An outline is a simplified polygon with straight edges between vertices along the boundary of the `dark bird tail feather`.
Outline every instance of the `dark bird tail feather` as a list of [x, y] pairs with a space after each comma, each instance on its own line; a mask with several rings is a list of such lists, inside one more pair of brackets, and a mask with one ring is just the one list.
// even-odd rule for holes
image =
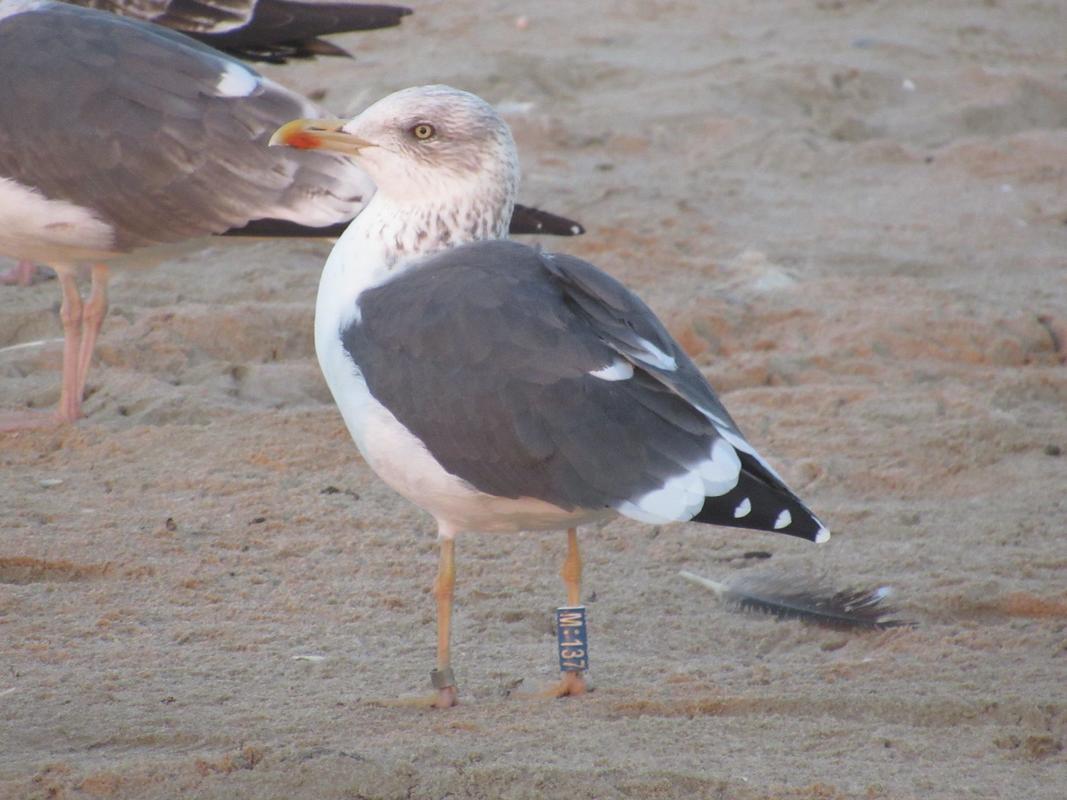
[[896, 627], [915, 627], [916, 623], [893, 618], [898, 611], [886, 602], [891, 593], [889, 586], [836, 589], [825, 578], [808, 575], [786, 575], [771, 573], [741, 574], [724, 584], [686, 571], [680, 573], [685, 579], [709, 589], [731, 610], [757, 612], [785, 619], [793, 619], [838, 629], [866, 629], [881, 630]]

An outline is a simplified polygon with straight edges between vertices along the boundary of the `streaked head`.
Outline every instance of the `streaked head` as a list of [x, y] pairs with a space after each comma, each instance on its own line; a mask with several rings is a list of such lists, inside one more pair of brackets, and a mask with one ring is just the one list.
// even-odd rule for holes
[[378, 101], [348, 122], [325, 120], [298, 120], [281, 127], [271, 139], [271, 145], [286, 145], [303, 149], [326, 149], [344, 153], [366, 170], [382, 192], [392, 196], [416, 197], [421, 195], [489, 188], [513, 197], [520, 177], [517, 154], [509, 128], [489, 104], [473, 94], [442, 85], [405, 88]]

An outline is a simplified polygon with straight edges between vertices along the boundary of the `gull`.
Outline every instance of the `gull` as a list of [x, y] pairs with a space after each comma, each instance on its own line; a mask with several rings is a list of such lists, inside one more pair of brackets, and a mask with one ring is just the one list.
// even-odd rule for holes
[[[339, 154], [269, 150], [265, 145], [274, 129], [290, 118], [323, 116], [327, 113], [308, 99], [264, 77], [240, 61], [182, 35], [156, 25], [48, 0], [7, 0], [0, 8], [0, 249], [0, 255], [46, 264], [57, 271], [63, 300], [60, 314], [64, 332], [63, 380], [56, 420], [72, 423], [82, 415], [82, 398], [95, 343], [107, 311], [108, 263], [118, 255], [148, 247], [214, 234], [336, 236], [376, 191], [372, 179], [358, 166]], [[575, 222], [533, 209], [512, 221], [517, 232], [574, 234], [582, 230]], [[0, 430], [52, 422], [37, 413], [0, 419]], [[91, 292], [83, 303], [75, 274], [81, 264], [91, 265]]]
[[[784, 533], [817, 542], [829, 540], [829, 532], [748, 441], [698, 369], [646, 303], [588, 261], [507, 241], [508, 224], [519, 181], [518, 157], [510, 129], [488, 103], [467, 92], [441, 85], [406, 88], [379, 101], [349, 121], [295, 120], [275, 132], [271, 144], [341, 153], [366, 170], [379, 188], [369, 204], [338, 240], [323, 269], [316, 306], [315, 343], [319, 364], [352, 437], [368, 465], [393, 489], [434, 517], [440, 549], [434, 591], [437, 607], [437, 657], [428, 704], [451, 707], [459, 697], [450, 656], [450, 623], [455, 581], [455, 538], [462, 533], [567, 530], [567, 554], [561, 571], [570, 607], [580, 603], [581, 562], [576, 526], [618, 515], [653, 524], [690, 521]], [[582, 671], [565, 670], [551, 695], [578, 695], [587, 689]]]
[[[397, 26], [412, 10], [401, 6], [359, 3], [346, 0], [323, 2], [315, 0], [136, 0], [64, 0], [74, 5], [98, 9], [164, 26], [184, 33], [229, 54], [249, 60], [285, 64], [291, 59], [309, 59], [319, 55], [352, 57], [350, 53], [318, 37], [324, 35]], [[29, 286], [37, 279], [40, 269], [30, 261], [22, 260], [0, 275], [0, 284]]]

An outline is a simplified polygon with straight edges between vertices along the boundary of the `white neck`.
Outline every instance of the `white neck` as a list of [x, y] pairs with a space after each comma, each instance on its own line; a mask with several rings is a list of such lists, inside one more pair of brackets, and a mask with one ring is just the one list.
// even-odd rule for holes
[[420, 258], [448, 248], [475, 241], [506, 238], [513, 206], [514, 190], [509, 185], [496, 194], [472, 191], [469, 186], [457, 186], [454, 193], [435, 194], [432, 202], [397, 201], [381, 192], [376, 193], [368, 205], [339, 238], [326, 263], [320, 280], [315, 319], [316, 348], [322, 360], [324, 349], [336, 347], [338, 331], [360, 316], [359, 299], [364, 292], [403, 272]]
[[513, 192], [502, 192], [496, 196], [471, 191], [469, 187], [458, 186], [453, 193], [435, 195], [431, 202], [398, 201], [381, 192], [376, 193], [367, 206], [341, 236], [327, 260], [320, 284], [320, 302], [325, 289], [334, 297], [341, 293], [348, 303], [354, 303], [362, 292], [404, 271], [417, 259], [458, 245], [482, 240], [506, 238], [513, 206]]

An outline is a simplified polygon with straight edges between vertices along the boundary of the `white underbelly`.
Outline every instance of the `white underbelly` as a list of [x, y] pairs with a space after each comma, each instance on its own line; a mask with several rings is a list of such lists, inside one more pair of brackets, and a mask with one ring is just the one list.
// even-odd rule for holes
[[101, 261], [113, 255], [113, 233], [110, 225], [96, 218], [90, 210], [65, 200], [49, 199], [38, 191], [8, 178], [0, 177], [0, 254], [16, 258], [44, 263], [54, 266], [72, 266], [83, 261]]

